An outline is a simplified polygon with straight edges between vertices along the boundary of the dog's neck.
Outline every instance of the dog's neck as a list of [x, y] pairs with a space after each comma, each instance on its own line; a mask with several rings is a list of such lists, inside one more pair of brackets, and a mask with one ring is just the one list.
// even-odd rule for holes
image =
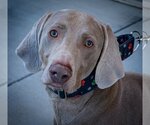
[[[109, 109], [116, 98], [118, 98], [118, 91], [120, 91], [118, 88], [118, 84], [115, 84], [115, 85], [107, 89], [103, 89], [103, 90], [97, 88], [94, 90], [84, 95], [83, 96], [70, 98], [64, 99], [59, 98], [58, 95], [55, 94], [48, 89], [47, 90], [50, 96], [53, 103], [55, 115], [55, 118], [58, 123], [58, 124], [63, 125], [68, 124], [77, 119], [82, 115], [82, 111], [85, 111], [85, 109], [92, 109], [93, 105], [94, 107], [96, 103], [97, 104], [101, 107], [99, 112], [102, 113]], [[88, 115], [90, 115], [89, 113]]]
[[66, 99], [62, 99], [58, 98], [52, 99], [53, 105], [54, 106], [55, 118], [58, 123], [56, 124], [61, 125], [65, 125], [69, 123], [75, 119], [80, 113], [84, 108], [86, 104], [91, 97], [92, 97], [93, 93], [94, 92], [90, 92], [88, 93], [83, 96], [79, 97], [75, 97]]

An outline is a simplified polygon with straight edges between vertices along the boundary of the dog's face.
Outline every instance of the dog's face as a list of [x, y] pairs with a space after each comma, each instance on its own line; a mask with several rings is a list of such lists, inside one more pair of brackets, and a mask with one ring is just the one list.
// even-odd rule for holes
[[[97, 63], [96, 73], [95, 76], [95, 80], [99, 88], [105, 88], [109, 87], [115, 83], [116, 81], [124, 76], [123, 68], [119, 51], [118, 44], [114, 35], [110, 27], [98, 21], [93, 17], [81, 12], [73, 10], [62, 10], [54, 13], [48, 13], [41, 18], [33, 27], [32, 29], [20, 44], [16, 50], [17, 53], [21, 58], [24, 62], [28, 70], [32, 72], [36, 72], [42, 69], [43, 70], [42, 81], [47, 85], [52, 88], [57, 89], [63, 89], [69, 93], [74, 91], [81, 86], [81, 80], [87, 77], [91, 73]], [[97, 62], [99, 57], [101, 59]]]
[[39, 49], [41, 59], [42, 63], [42, 67], [44, 71], [42, 77], [42, 81], [50, 86], [57, 88], [62, 88], [66, 91], [68, 92], [72, 92], [78, 88], [79, 88], [81, 84], [81, 80], [88, 76], [92, 71], [95, 66], [101, 51], [104, 39], [104, 35], [102, 30], [94, 19], [93, 17], [89, 16], [86, 14], [75, 11], [60, 11], [58, 12], [53, 14], [46, 22], [41, 35], [41, 41]]

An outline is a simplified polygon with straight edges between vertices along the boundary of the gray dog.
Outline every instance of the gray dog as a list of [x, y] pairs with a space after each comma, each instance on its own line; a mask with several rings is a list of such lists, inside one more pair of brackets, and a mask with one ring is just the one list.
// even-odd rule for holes
[[142, 125], [142, 79], [140, 75], [128, 73], [126, 75], [124, 72], [119, 50], [118, 43], [110, 27], [107, 25], [97, 20], [93, 17], [85, 13], [74, 10], [63, 10], [52, 13], [47, 13], [34, 25], [32, 29], [17, 48], [16, 52], [24, 62], [28, 70], [32, 72], [36, 72], [43, 69], [42, 82], [46, 85], [46, 89], [52, 99], [55, 113], [54, 120], [55, 125]]

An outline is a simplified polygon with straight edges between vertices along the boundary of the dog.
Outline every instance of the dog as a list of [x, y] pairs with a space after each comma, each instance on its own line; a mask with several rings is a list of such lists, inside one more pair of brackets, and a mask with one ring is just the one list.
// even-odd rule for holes
[[56, 12], [48, 12], [35, 23], [32, 29], [23, 40], [17, 48], [16, 51], [17, 55], [22, 59], [27, 69], [31, 72], [37, 72], [43, 69], [43, 73], [41, 78], [42, 82], [46, 85], [46, 89], [52, 101], [55, 114], [54, 117], [54, 125], [142, 125], [142, 76], [134, 73], [125, 73], [119, 51], [118, 43], [114, 34], [109, 26], [99, 21], [94, 17], [82, 12], [75, 10], [64, 9]]

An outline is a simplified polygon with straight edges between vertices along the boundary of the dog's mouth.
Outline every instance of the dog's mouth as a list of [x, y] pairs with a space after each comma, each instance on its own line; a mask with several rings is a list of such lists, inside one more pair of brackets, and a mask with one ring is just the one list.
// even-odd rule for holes
[[63, 89], [63, 84], [57, 83], [43, 83], [50, 88], [52, 87], [56, 89]]
[[81, 85], [77, 86], [73, 86], [73, 84], [69, 85], [71, 84], [66, 83], [62, 84], [63, 83], [58, 83], [50, 82], [48, 83], [42, 83], [45, 85], [49, 88], [54, 90], [63, 91], [70, 93], [71, 93], [77, 90], [78, 87], [79, 89]]

